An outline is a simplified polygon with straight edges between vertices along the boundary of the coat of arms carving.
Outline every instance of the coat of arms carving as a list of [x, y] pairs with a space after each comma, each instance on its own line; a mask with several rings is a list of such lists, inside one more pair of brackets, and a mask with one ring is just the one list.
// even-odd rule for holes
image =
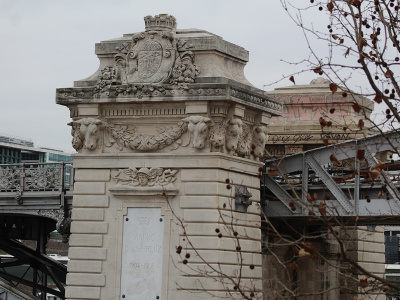
[[160, 43], [150, 40], [145, 43], [139, 53], [138, 62], [138, 76], [143, 80], [150, 78], [158, 71], [161, 65], [163, 49]]
[[176, 28], [176, 22], [174, 17], [167, 15], [157, 15], [159, 16], [145, 18], [146, 27], [146, 31], [132, 36], [130, 47], [127, 48], [121, 47], [122, 51], [115, 56], [117, 77], [122, 84], [155, 84], [165, 82], [170, 76], [176, 60], [178, 51], [177, 46], [177, 42], [175, 34]]
[[194, 54], [190, 50], [191, 46], [176, 37], [176, 21], [174, 17], [169, 15], [145, 16], [146, 31], [132, 35], [130, 44], [125, 44], [118, 48], [119, 53], [115, 55], [115, 63], [114, 67], [116, 75], [116, 85], [147, 84], [156, 84], [169, 83], [178, 85], [186, 89], [188, 83], [193, 83], [195, 76], [199, 74], [199, 70], [194, 64]]

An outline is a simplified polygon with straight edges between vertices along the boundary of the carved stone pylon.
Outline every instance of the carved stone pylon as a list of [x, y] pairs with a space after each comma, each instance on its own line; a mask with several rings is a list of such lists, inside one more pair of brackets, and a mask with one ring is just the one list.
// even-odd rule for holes
[[[74, 156], [75, 178], [66, 299], [207, 299], [212, 295], [224, 298], [226, 285], [222, 275], [211, 281], [209, 274], [216, 263], [227, 271], [233, 278], [240, 270], [230, 267], [238, 256], [232, 242], [243, 239], [244, 259], [241, 272], [246, 293], [257, 293], [261, 287], [261, 251], [259, 205], [259, 169], [268, 135], [265, 129], [271, 116], [281, 115], [282, 105], [249, 84], [242, 71], [248, 59], [248, 52], [241, 47], [234, 45], [211, 33], [200, 30], [178, 30], [174, 17], [167, 15], [145, 17], [146, 31], [96, 44], [96, 53], [100, 60], [100, 69], [87, 79], [75, 82], [75, 87], [57, 89], [57, 103], [69, 107], [72, 119], [73, 146], [79, 152]], [[230, 185], [239, 185], [253, 195], [247, 211], [235, 208], [235, 191]], [[229, 235], [234, 231], [239, 233], [239, 240]], [[202, 285], [205, 289], [201, 296], [197, 293]], [[196, 268], [187, 268], [194, 261]], [[216, 228], [223, 236], [219, 240]]]

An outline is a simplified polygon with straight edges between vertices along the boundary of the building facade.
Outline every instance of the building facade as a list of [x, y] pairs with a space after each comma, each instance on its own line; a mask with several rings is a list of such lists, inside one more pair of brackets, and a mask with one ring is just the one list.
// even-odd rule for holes
[[0, 164], [12, 164], [29, 162], [32, 163], [43, 163], [66, 162], [72, 162], [72, 158], [71, 154], [60, 150], [50, 148], [40, 147], [35, 147], [35, 146], [32, 140], [28, 139], [13, 137], [8, 135], [0, 134]]

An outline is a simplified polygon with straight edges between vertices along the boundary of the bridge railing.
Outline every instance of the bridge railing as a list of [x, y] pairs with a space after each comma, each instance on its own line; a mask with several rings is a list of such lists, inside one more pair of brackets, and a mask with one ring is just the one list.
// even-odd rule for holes
[[61, 163], [31, 163], [9, 164], [0, 164], [0, 192], [24, 192], [47, 191], [60, 191], [72, 190], [73, 186], [73, 168], [71, 163]]

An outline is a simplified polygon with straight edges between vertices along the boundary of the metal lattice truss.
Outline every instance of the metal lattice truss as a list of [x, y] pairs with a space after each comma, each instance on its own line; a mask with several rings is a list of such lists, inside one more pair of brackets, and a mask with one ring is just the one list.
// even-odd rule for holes
[[[40, 299], [46, 299], [46, 294], [51, 294], [65, 300], [65, 288], [67, 269], [64, 265], [50, 258], [46, 254], [46, 245], [50, 232], [55, 229], [55, 221], [49, 219], [44, 217], [26, 216], [12, 214], [8, 215], [0, 214], [0, 249], [8, 254], [9, 257], [2, 255], [0, 259], [0, 277], [16, 287], [25, 286], [30, 288], [33, 295], [41, 294]], [[31, 248], [15, 238], [27, 239], [36, 241], [36, 249]]]
[[[65, 300], [65, 286], [67, 270], [64, 265], [53, 260], [42, 253], [38, 253], [34, 250], [15, 240], [0, 238], [0, 248], [13, 255], [13, 258], [4, 261], [3, 257], [0, 263], [0, 277], [8, 281], [17, 287], [21, 284], [29, 287], [33, 289], [32, 295], [36, 295], [38, 291], [42, 294], [51, 294]], [[21, 274], [17, 273], [20, 269]]]
[[266, 173], [263, 177], [262, 186], [265, 214], [269, 217], [276, 217], [280, 216], [291, 217], [309, 216], [320, 213], [319, 207], [329, 210], [331, 214], [338, 216], [359, 217], [381, 217], [389, 219], [400, 215], [400, 209], [399, 176], [394, 176], [395, 181], [384, 171], [385, 166], [374, 157], [375, 152], [394, 151], [400, 146], [400, 131], [395, 131], [365, 138], [353, 140], [303, 152], [280, 159], [270, 159], [265, 162]]

